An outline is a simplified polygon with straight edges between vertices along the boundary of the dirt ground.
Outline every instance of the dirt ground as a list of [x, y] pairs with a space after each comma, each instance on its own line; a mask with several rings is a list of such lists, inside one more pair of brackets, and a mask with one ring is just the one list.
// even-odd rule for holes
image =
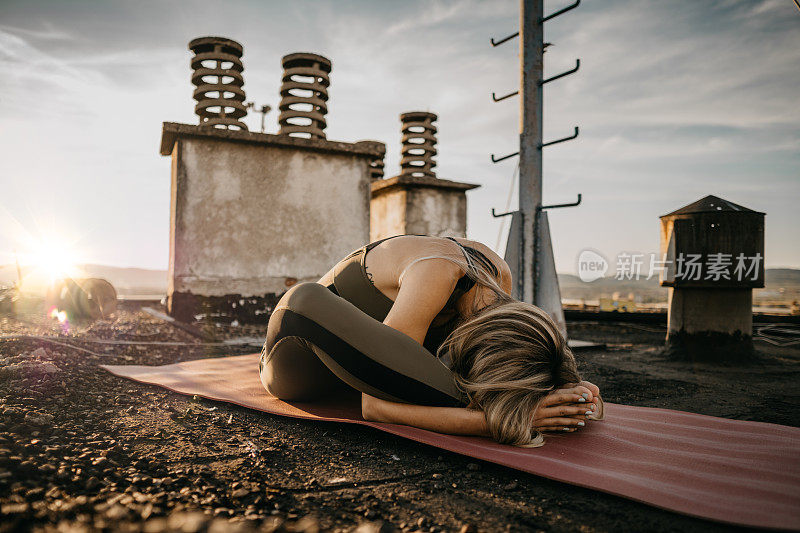
[[[116, 377], [97, 367], [101, 363], [158, 365], [199, 358], [258, 352], [258, 347], [243, 345], [199, 345], [199, 339], [141, 311], [136, 305], [126, 305], [111, 320], [73, 324], [65, 334], [56, 322], [33, 315], [0, 317], [0, 391], [0, 531], [146, 531], [394, 531], [730, 531], [738, 528], [683, 516], [610, 495], [549, 480], [418, 444], [366, 427], [280, 418], [218, 402], [202, 401]], [[658, 327], [574, 322], [569, 324], [571, 337], [607, 343], [607, 348], [578, 352], [583, 377], [599, 385], [607, 401], [691, 411], [710, 415], [798, 426], [795, 396], [800, 382], [800, 348], [778, 348], [759, 342], [760, 357], [749, 365], [716, 366], [664, 360], [660, 354], [664, 334]], [[261, 338], [266, 327], [204, 324], [202, 329], [217, 342], [238, 337]], [[64, 334], [59, 343], [30, 337]], [[105, 344], [88, 339], [107, 341], [156, 344]]]

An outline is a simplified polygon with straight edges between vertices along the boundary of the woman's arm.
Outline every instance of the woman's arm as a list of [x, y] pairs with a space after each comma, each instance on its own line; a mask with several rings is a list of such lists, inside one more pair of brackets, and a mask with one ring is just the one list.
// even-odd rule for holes
[[366, 394], [362, 393], [362, 416], [366, 420], [407, 425], [441, 433], [464, 435], [490, 436], [483, 411], [465, 408], [451, 407], [434, 407], [392, 402], [376, 398]]
[[[468, 408], [436, 407], [408, 404], [387, 401], [362, 393], [362, 416], [365, 420], [406, 425], [442, 433], [462, 435], [491, 436], [482, 411]], [[540, 431], [560, 431], [577, 429], [585, 425], [587, 420], [602, 419], [602, 402], [592, 389], [599, 390], [595, 385], [586, 382], [574, 386], [557, 390], [545, 397], [537, 411], [531, 414], [531, 428]]]
[[460, 272], [459, 267], [446, 259], [431, 258], [415, 263], [406, 269], [395, 300], [383, 323], [407, 335], [422, 345], [431, 323], [447, 302], [456, 285]]

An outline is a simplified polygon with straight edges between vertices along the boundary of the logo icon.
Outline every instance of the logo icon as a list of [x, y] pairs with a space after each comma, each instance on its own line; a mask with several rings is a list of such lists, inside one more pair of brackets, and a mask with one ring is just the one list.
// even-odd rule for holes
[[601, 255], [593, 250], [585, 249], [579, 254], [577, 266], [578, 275], [582, 282], [591, 282], [601, 278], [605, 275], [609, 267], [608, 261]]

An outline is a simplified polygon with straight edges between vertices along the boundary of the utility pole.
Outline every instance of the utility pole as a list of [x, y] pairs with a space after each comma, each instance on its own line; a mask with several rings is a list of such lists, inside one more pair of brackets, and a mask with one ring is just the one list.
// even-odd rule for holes
[[575, 139], [580, 131], [576, 126], [574, 135], [543, 143], [543, 85], [578, 71], [581, 61], [576, 60], [576, 67], [549, 78], [543, 79], [543, 49], [550, 44], [544, 44], [544, 23], [549, 20], [575, 8], [580, 4], [580, 0], [547, 16], [543, 12], [543, 0], [520, 0], [520, 31], [497, 41], [490, 39], [492, 46], [497, 46], [519, 36], [520, 82], [519, 90], [499, 97], [493, 92], [493, 101], [498, 102], [514, 96], [520, 96], [520, 124], [519, 151], [499, 158], [492, 154], [491, 161], [496, 163], [519, 155], [519, 210], [497, 214], [492, 210], [493, 217], [512, 216], [505, 257], [516, 283], [513, 289], [513, 296], [522, 301], [535, 304], [550, 314], [566, 336], [566, 330], [546, 210], [580, 205], [581, 194], [574, 203], [550, 205], [542, 205], [542, 148]]
[[519, 263], [521, 269], [517, 279], [522, 283], [521, 300], [535, 304], [537, 259], [536, 255], [538, 212], [542, 202], [542, 154], [543, 102], [541, 85], [543, 69], [543, 25], [540, 21], [543, 17], [543, 0], [520, 0], [519, 56], [520, 60], [520, 100], [519, 205], [522, 218], [521, 255]]

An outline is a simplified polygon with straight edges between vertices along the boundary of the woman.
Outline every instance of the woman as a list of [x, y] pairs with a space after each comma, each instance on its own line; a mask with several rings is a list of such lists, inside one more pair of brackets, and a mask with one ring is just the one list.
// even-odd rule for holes
[[421, 235], [398, 235], [367, 244], [345, 257], [316, 283], [300, 283], [286, 292], [272, 312], [260, 364], [261, 380], [268, 392], [282, 399], [310, 401], [348, 386], [362, 392], [362, 415], [369, 420], [410, 425], [443, 433], [490, 436], [499, 442], [523, 446], [542, 446], [544, 431], [575, 431], [589, 420], [602, 418], [602, 403], [597, 386], [580, 379], [573, 354], [552, 319], [538, 307], [511, 298], [511, 269], [495, 252], [477, 241]]

